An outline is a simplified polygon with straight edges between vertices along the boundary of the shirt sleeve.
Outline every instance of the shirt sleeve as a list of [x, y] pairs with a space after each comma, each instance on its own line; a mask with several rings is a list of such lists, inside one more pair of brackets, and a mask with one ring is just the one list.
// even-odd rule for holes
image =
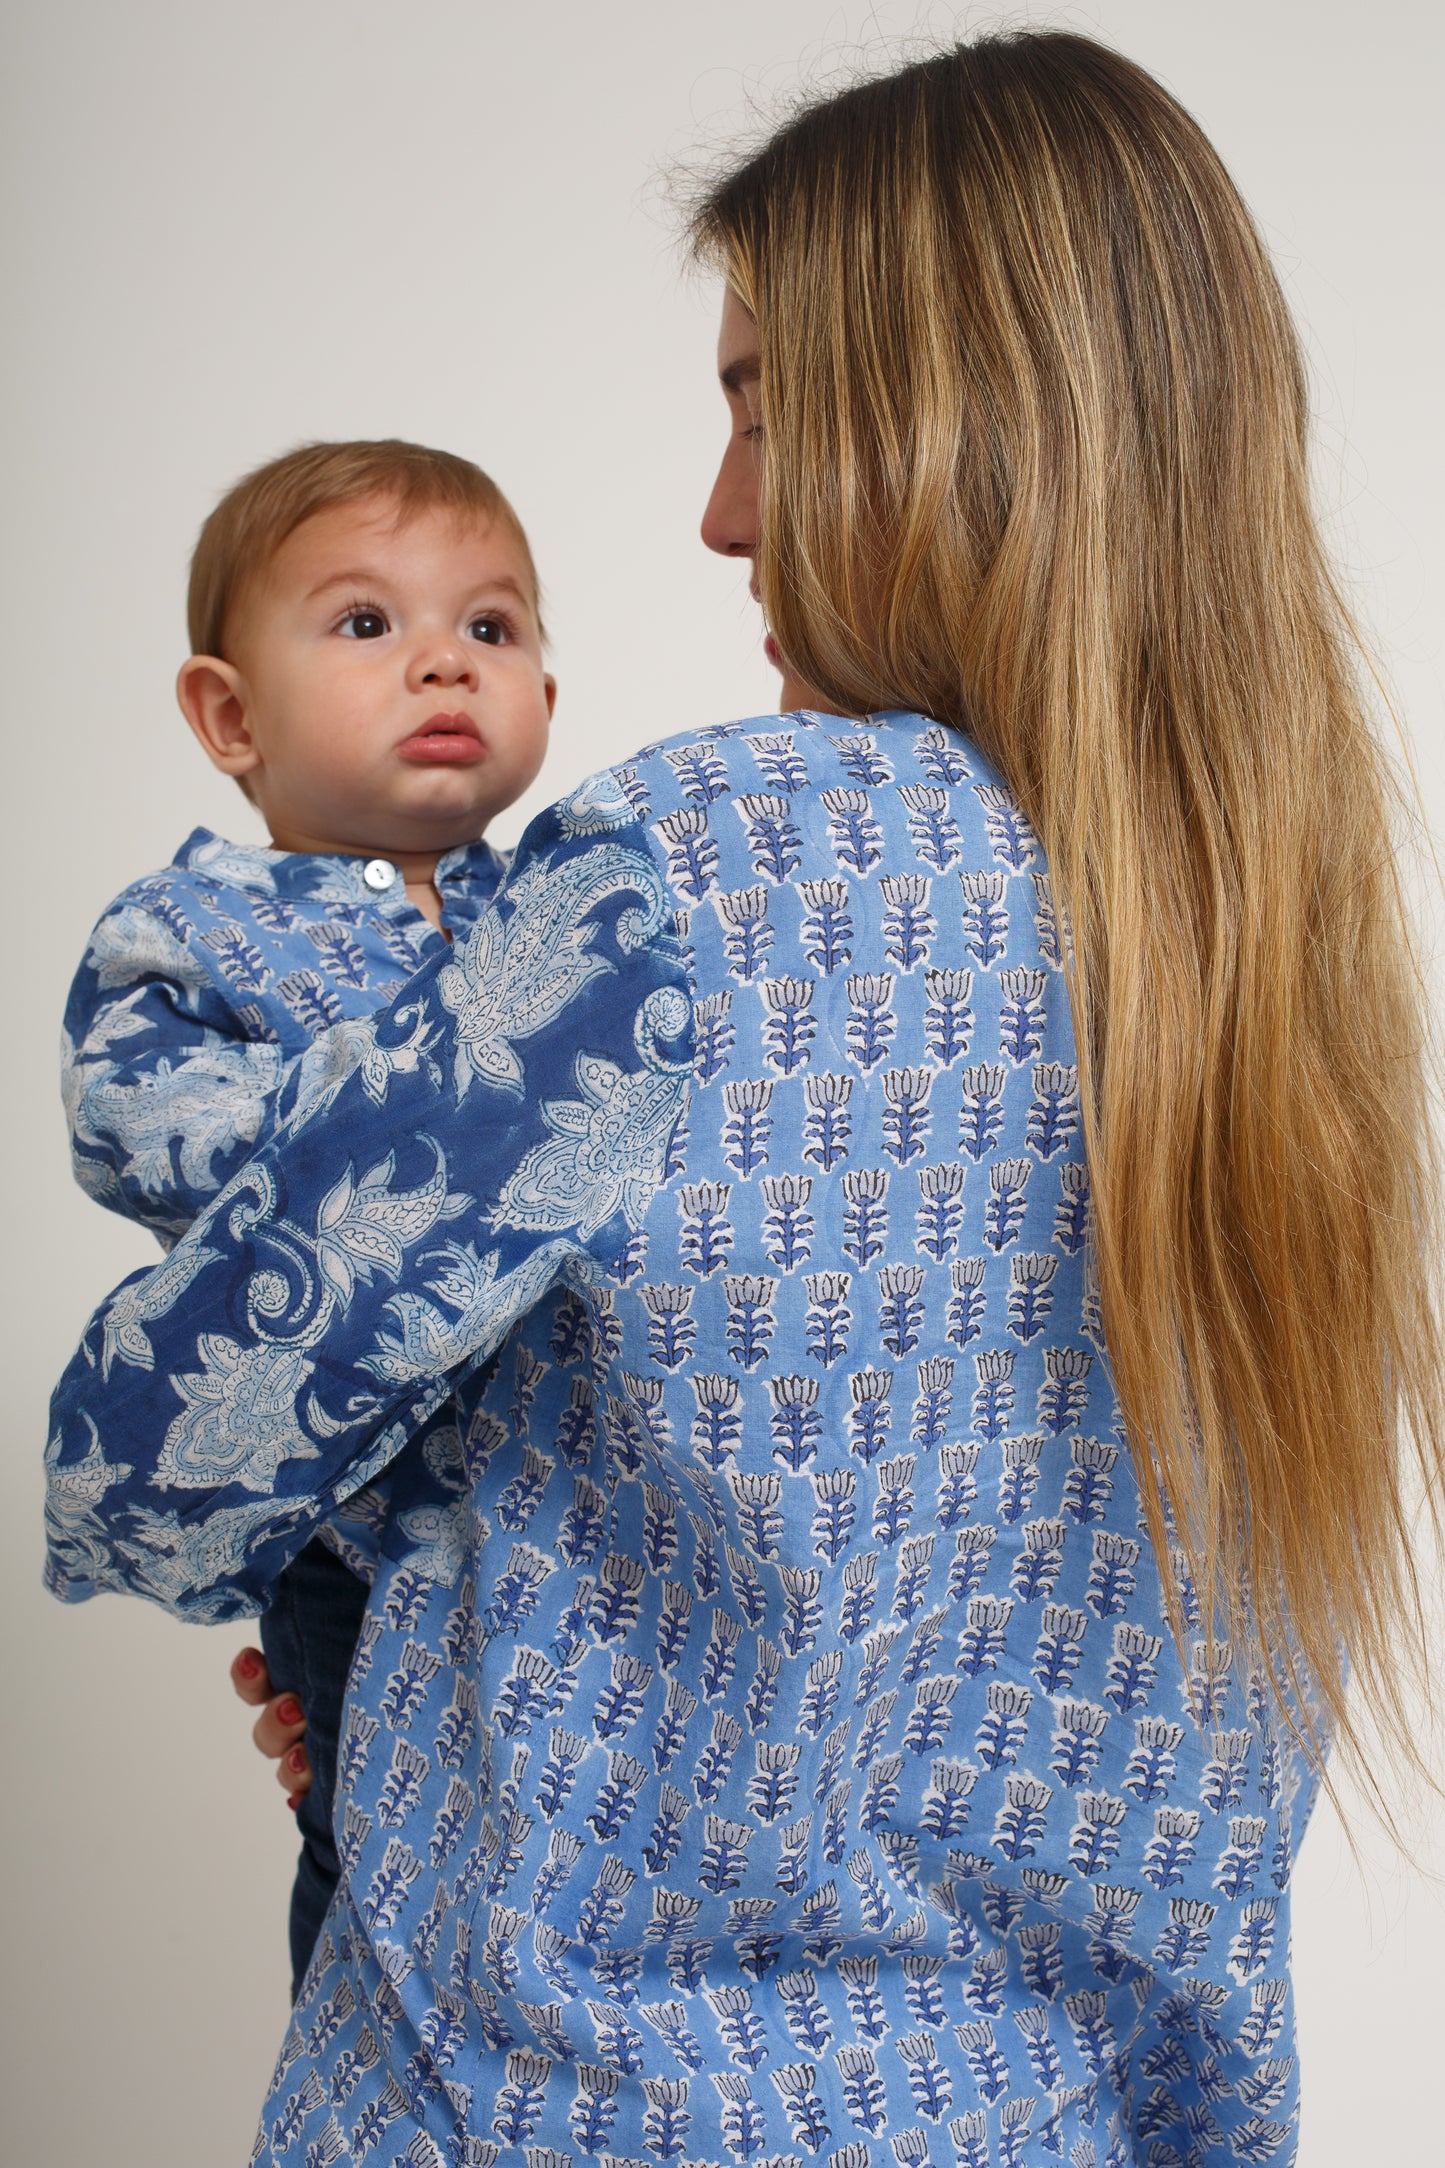
[[202, 961], [163, 917], [144, 904], [123, 899], [100, 919], [70, 991], [62, 1040], [62, 1084], [75, 1178], [94, 1200], [152, 1229], [168, 1247], [271, 1132], [284, 1090], [298, 1066], [276, 1044], [248, 1038]]
[[532, 823], [494, 900], [457, 951], [439, 952], [379, 1017], [350, 1027], [341, 1061], [286, 1108], [275, 1135], [209, 1204], [163, 1263], [124, 1282], [94, 1316], [54, 1396], [47, 1460], [48, 1586], [66, 1601], [124, 1587], [189, 1616], [218, 1620], [256, 1610], [283, 1567], [331, 1510], [394, 1458], [411, 1433], [559, 1278], [584, 1287], [613, 1264], [665, 1177], [691, 1079], [692, 1007], [685, 960], [648, 838], [608, 776]]

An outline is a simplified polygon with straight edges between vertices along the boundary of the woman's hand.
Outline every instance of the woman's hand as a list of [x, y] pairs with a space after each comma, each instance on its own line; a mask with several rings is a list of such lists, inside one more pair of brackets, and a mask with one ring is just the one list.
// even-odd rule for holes
[[236, 1656], [230, 1668], [231, 1681], [238, 1696], [249, 1705], [261, 1707], [251, 1736], [262, 1755], [279, 1762], [276, 1779], [287, 1793], [287, 1805], [294, 1811], [311, 1784], [312, 1774], [306, 1747], [300, 1742], [305, 1729], [305, 1713], [294, 1693], [273, 1694], [267, 1665], [260, 1650], [247, 1647]]

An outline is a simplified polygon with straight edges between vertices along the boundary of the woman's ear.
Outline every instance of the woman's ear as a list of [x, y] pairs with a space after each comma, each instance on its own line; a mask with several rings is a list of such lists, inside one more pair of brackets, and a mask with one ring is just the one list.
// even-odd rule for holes
[[239, 778], [259, 767], [261, 756], [249, 728], [247, 685], [238, 668], [215, 656], [192, 655], [181, 665], [176, 684], [177, 700], [192, 730], [214, 765], [224, 773]]

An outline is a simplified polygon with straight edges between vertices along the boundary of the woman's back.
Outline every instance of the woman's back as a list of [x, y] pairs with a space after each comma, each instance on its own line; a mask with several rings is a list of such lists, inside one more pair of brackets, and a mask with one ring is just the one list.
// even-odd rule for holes
[[[1160, 2142], [1264, 2149], [1293, 2084], [1285, 1990], [1270, 1961], [1287, 1934], [1288, 1786], [1277, 1748], [1219, 1675], [1180, 1673], [1090, 1301], [1073, 1038], [1041, 848], [995, 775], [955, 732], [902, 715], [771, 718], [652, 750], [563, 809], [586, 840], [566, 864], [576, 879], [639, 819], [680, 910], [695, 1006], [695, 1079], [669, 1167], [608, 1283], [553, 1291], [404, 1461], [343, 1756], [341, 1822], [352, 1931], [323, 1938], [267, 2120], [340, 2056], [354, 2086], [342, 2126], [403, 2097], [439, 2141], [464, 2128], [463, 2160], [491, 2159], [494, 2143], [640, 2159], [786, 2157], [893, 2139], [899, 2161], [1026, 2159], [1092, 2142], [1099, 2158], [1131, 2159], [1126, 2096]], [[587, 1177], [616, 1187], [636, 1138], [616, 1125], [602, 1156]], [[596, 1001], [628, 1001], [605, 976], [576, 1005], [579, 1078]], [[558, 1079], [549, 1122], [563, 1156], [584, 1146]], [[334, 2110], [320, 2096], [290, 2123], [298, 2156]], [[598, 1058], [591, 1096], [601, 1106], [618, 1071]]]

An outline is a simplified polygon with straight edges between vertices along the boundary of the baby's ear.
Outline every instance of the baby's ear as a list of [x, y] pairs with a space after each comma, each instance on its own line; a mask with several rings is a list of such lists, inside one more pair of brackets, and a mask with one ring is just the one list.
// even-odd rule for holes
[[181, 665], [176, 684], [177, 700], [192, 730], [215, 767], [238, 780], [260, 765], [260, 756], [249, 727], [247, 687], [238, 668], [216, 656], [192, 655]]

